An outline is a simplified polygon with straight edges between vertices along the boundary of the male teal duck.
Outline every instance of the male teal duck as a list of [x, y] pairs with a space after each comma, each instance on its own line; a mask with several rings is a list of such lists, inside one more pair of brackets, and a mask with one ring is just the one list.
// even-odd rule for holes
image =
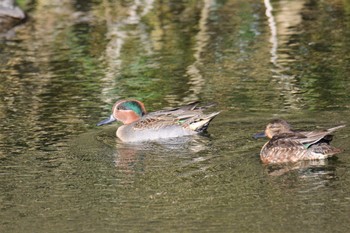
[[107, 124], [118, 120], [124, 124], [118, 128], [116, 134], [118, 138], [125, 142], [131, 142], [153, 140], [177, 137], [197, 134], [206, 131], [212, 119], [220, 113], [218, 112], [214, 112], [210, 114], [204, 114], [202, 111], [210, 105], [198, 107], [198, 102], [192, 103], [185, 106], [148, 113], [147, 112], [144, 105], [141, 101], [131, 99], [129, 100], [120, 100], [116, 102], [112, 108], [112, 113], [110, 117], [98, 123], [97, 126]]
[[271, 139], [261, 148], [260, 157], [263, 163], [267, 164], [278, 163], [294, 162], [302, 160], [312, 160], [325, 159], [343, 151], [343, 150], [333, 147], [329, 144], [332, 139], [331, 133], [346, 126], [342, 125], [325, 130], [315, 131], [305, 131], [297, 132], [292, 130], [290, 125], [285, 120], [277, 119], [270, 122], [267, 126], [264, 133], [256, 134], [255, 138], [266, 136]]

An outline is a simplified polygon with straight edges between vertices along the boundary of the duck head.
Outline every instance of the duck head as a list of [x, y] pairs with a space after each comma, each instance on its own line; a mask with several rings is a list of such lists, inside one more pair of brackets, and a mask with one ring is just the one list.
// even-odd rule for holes
[[101, 126], [102, 125], [111, 123], [115, 121], [119, 121], [123, 123], [124, 124], [129, 124], [139, 120], [139, 119], [147, 113], [143, 103], [137, 100], [120, 100], [115, 103], [112, 108], [112, 113], [109, 118], [106, 119], [98, 123], [97, 122], [97, 126]]
[[271, 139], [273, 136], [278, 135], [284, 133], [289, 133], [293, 131], [291, 131], [291, 127], [285, 120], [279, 119], [274, 119], [276, 120], [272, 120], [266, 127], [265, 131], [261, 133], [255, 134], [253, 137], [257, 139], [258, 138], [263, 137], [267, 137]]

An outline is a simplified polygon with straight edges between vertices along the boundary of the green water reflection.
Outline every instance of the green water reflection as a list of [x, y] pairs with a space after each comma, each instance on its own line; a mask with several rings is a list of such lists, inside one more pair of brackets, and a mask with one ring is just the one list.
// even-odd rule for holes
[[[336, 159], [273, 167], [260, 164], [258, 153], [265, 140], [252, 140], [251, 135], [262, 130], [270, 118], [282, 117], [301, 129], [325, 128], [341, 124], [348, 124], [350, 109], [349, 81], [350, 57], [349, 48], [350, 2], [341, 0], [317, 1], [306, 0], [256, 1], [231, 0], [175, 1], [143, 0], [136, 1], [19, 1], [30, 17], [26, 23], [19, 26], [0, 38], [0, 232], [349, 232], [350, 186], [349, 127], [337, 132], [333, 144], [346, 150]], [[217, 102], [214, 110], [223, 111], [212, 123], [208, 135], [141, 144], [123, 144], [115, 138], [116, 125], [98, 128], [94, 124], [108, 115], [115, 99], [135, 97], [143, 101], [149, 111], [194, 101]]]

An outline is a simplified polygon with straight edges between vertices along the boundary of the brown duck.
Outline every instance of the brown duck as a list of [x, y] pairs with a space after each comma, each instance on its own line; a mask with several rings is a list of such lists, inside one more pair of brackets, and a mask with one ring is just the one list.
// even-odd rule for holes
[[342, 149], [336, 148], [329, 144], [332, 139], [331, 133], [346, 126], [342, 125], [325, 130], [315, 131], [302, 131], [298, 132], [292, 130], [290, 125], [284, 120], [277, 119], [270, 122], [266, 127], [265, 132], [254, 135], [255, 138], [266, 136], [271, 139], [261, 148], [260, 157], [263, 163], [269, 164], [274, 163], [279, 163], [294, 162], [302, 160], [314, 160], [325, 159], [343, 151]]

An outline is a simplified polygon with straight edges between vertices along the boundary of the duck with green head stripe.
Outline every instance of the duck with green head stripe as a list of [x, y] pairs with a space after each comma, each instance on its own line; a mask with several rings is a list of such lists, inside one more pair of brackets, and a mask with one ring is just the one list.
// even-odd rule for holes
[[124, 125], [120, 126], [117, 131], [117, 137], [126, 142], [131, 142], [153, 140], [165, 138], [170, 138], [197, 134], [206, 131], [211, 121], [220, 112], [216, 112], [209, 114], [204, 114], [203, 110], [210, 106], [198, 107], [198, 103], [192, 103], [188, 105], [170, 109], [147, 113], [143, 103], [137, 100], [120, 100], [115, 103], [112, 109], [112, 113], [110, 117], [98, 123], [98, 126], [110, 123], [116, 121], [121, 121]]

